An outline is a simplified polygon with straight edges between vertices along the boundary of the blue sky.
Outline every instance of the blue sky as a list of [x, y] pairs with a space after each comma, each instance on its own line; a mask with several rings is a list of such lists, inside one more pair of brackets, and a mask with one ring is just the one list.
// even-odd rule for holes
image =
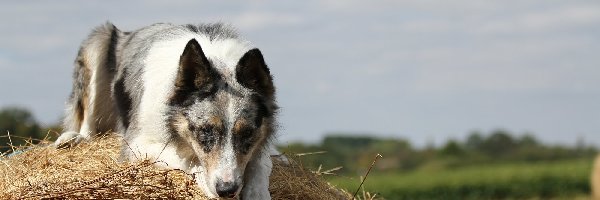
[[0, 11], [0, 106], [21, 105], [31, 109], [41, 122], [52, 123], [59, 121], [71, 84], [72, 64], [79, 45], [92, 28], [109, 20], [122, 30], [133, 30], [156, 22], [193, 23], [222, 21], [235, 25], [245, 38], [261, 49], [274, 75], [280, 107], [280, 139], [282, 143], [295, 140], [318, 141], [325, 133], [338, 132], [365, 133], [409, 139], [418, 146], [432, 141], [438, 145], [449, 138], [462, 139], [471, 130], [487, 131], [502, 128], [518, 133], [531, 132], [548, 143], [574, 144], [579, 138], [588, 143], [600, 145], [600, 27], [600, 1], [569, 1], [547, 0], [515, 1], [498, 0], [482, 1], [435, 1], [427, 0], [405, 1], [250, 1], [238, 2], [162, 1], [17, 1], [3, 2]]

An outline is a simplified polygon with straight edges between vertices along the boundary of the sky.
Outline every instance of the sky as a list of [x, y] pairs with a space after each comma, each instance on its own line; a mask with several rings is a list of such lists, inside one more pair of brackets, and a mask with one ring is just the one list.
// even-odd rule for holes
[[233, 24], [245, 38], [262, 51], [274, 77], [279, 105], [279, 142], [284, 144], [294, 141], [317, 142], [327, 133], [348, 133], [408, 139], [417, 146], [429, 144], [441, 145], [448, 139], [464, 139], [469, 132], [477, 130], [484, 132], [503, 129], [519, 134], [532, 133], [546, 143], [572, 145], [579, 141], [600, 146], [600, 1], [592, 0], [500, 0], [478, 1], [465, 0], [447, 1], [420, 0], [410, 1], [342, 1], [320, 0], [291, 1], [287, 0], [269, 1], [88, 1], [67, 0], [63, 1], [5, 1], [0, 8], [0, 107], [18, 105], [30, 109], [41, 123], [50, 124], [59, 122], [71, 87], [73, 62], [80, 43], [94, 27], [109, 21], [125, 32], [158, 22], [168, 22], [177, 24], [223, 22]]

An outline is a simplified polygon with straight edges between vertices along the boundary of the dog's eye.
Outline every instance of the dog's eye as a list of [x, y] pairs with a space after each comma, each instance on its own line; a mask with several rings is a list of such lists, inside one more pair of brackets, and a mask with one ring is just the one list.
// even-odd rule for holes
[[244, 128], [234, 135], [233, 139], [235, 149], [244, 155], [249, 152], [252, 146], [255, 142], [256, 141], [256, 137], [254, 135], [255, 129], [249, 128]]
[[196, 132], [198, 140], [202, 146], [204, 152], [207, 153], [211, 151], [213, 147], [216, 143], [218, 139], [217, 137], [218, 137], [214, 130], [216, 130], [215, 129], [209, 126], [207, 127], [202, 127]]

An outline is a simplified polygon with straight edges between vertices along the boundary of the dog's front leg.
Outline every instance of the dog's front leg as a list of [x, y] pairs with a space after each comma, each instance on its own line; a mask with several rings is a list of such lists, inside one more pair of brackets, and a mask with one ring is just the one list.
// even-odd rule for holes
[[272, 166], [272, 162], [269, 155], [268, 151], [261, 151], [254, 159], [250, 160], [246, 168], [245, 175], [244, 186], [242, 192], [241, 199], [246, 200], [270, 200], [271, 198], [269, 191], [269, 177], [271, 174]]

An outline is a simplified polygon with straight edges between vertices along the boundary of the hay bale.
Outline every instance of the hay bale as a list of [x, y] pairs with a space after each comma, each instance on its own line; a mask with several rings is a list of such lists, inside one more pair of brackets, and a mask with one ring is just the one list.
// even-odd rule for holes
[[[171, 198], [182, 199], [207, 199], [196, 185], [191, 175], [179, 170], [167, 170], [154, 167], [151, 162], [147, 160], [134, 163], [117, 163], [121, 140], [116, 136], [112, 135], [68, 149], [56, 149], [42, 146], [50, 142], [45, 142], [40, 145], [30, 147], [18, 155], [7, 157], [0, 157], [0, 170], [2, 174], [0, 178], [0, 199], [34, 199], [49, 198], [88, 199], [92, 198], [129, 199]], [[269, 190], [273, 199], [350, 199], [349, 194], [330, 185], [320, 177], [304, 169], [299, 164], [293, 162], [288, 165], [275, 161]]]
[[591, 186], [593, 198], [595, 200], [600, 200], [600, 154], [596, 157], [595, 161], [591, 177]]

